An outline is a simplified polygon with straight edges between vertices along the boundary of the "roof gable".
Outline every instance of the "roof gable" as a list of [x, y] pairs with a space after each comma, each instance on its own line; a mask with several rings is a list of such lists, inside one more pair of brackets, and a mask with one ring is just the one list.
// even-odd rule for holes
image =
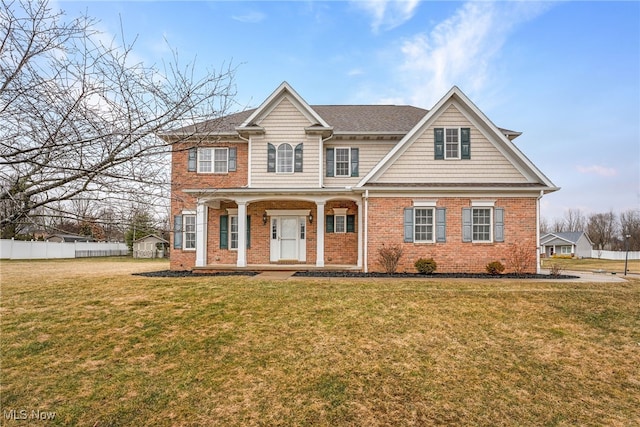
[[319, 126], [325, 128], [331, 128], [324, 120], [297, 92], [285, 81], [256, 109], [244, 121], [237, 129], [239, 131], [246, 129], [254, 128], [260, 125], [260, 123], [272, 110], [276, 108], [285, 97], [306, 117], [313, 126]]
[[399, 159], [401, 155], [419, 139], [435, 122], [442, 115], [453, 105], [463, 114], [466, 120], [486, 137], [502, 155], [523, 176], [526, 184], [536, 183], [546, 187], [549, 192], [557, 189], [553, 183], [537, 169], [511, 141], [505, 134], [503, 130], [495, 126], [469, 99], [458, 87], [454, 85], [444, 97], [439, 100], [436, 104], [368, 174], [358, 183], [359, 187], [369, 183], [373, 183]]

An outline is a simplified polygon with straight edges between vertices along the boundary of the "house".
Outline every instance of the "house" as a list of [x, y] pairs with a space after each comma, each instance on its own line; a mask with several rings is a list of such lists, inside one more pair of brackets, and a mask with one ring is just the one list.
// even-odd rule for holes
[[170, 265], [173, 270], [294, 268], [303, 269], [351, 269], [367, 272], [382, 271], [377, 255], [383, 246], [399, 245], [404, 251], [397, 271], [415, 271], [414, 263], [419, 257], [434, 258], [440, 272], [481, 272], [490, 261], [507, 261], [517, 246], [533, 257], [529, 271], [537, 271], [539, 200], [545, 194], [559, 189], [511, 142], [521, 133], [496, 127], [456, 86], [449, 90], [430, 111], [411, 106], [377, 105], [310, 105], [285, 81], [258, 107], [165, 133], [160, 136], [172, 144], [172, 231]]
[[540, 238], [541, 252], [544, 256], [549, 257], [556, 255], [563, 256], [568, 256], [582, 258], [590, 258], [592, 253], [593, 244], [585, 232], [557, 232], [546, 234]]
[[80, 242], [91, 242], [96, 241], [90, 236], [84, 236], [72, 234], [54, 234], [49, 236], [46, 240], [50, 242], [73, 242], [71, 243]]
[[168, 241], [154, 234], [151, 234], [133, 241], [133, 258], [163, 258], [169, 245]]

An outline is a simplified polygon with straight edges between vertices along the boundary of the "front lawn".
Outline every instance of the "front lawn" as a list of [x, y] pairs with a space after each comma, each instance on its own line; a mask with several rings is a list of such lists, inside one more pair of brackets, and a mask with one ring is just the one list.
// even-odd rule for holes
[[130, 426], [275, 425], [573, 425], [640, 425], [640, 281], [602, 284], [513, 280], [291, 279], [279, 282], [247, 277], [150, 278], [130, 275], [134, 272], [167, 269], [166, 262], [68, 261], [2, 262], [0, 351], [2, 355], [1, 392], [4, 425], [25, 425], [11, 419], [12, 410], [53, 412], [56, 417], [46, 425]]
[[[584, 258], [580, 259], [574, 258], [551, 258], [541, 258], [541, 267], [550, 269], [553, 264], [559, 265], [563, 271], [578, 271], [601, 272], [623, 274], [624, 272], [625, 260], [611, 260], [592, 258]], [[629, 274], [640, 274], [640, 260], [628, 260], [627, 267]]]

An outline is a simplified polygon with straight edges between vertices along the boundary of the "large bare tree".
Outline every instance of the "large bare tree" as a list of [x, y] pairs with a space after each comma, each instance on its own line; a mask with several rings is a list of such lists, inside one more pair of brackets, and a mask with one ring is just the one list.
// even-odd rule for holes
[[233, 69], [229, 64], [218, 71], [208, 71], [200, 78], [194, 62], [181, 66], [175, 52], [165, 63], [149, 65], [134, 60], [133, 45], [121, 40], [103, 44], [95, 29], [95, 23], [86, 16], [70, 19], [61, 12], [53, 11], [46, 0], [1, 0], [0, 9], [0, 226], [5, 237], [15, 231], [15, 227], [43, 207], [53, 209], [70, 200], [82, 200], [111, 205], [165, 197], [161, 189], [168, 179], [167, 145], [154, 135], [224, 114], [233, 98]]
[[616, 234], [616, 215], [612, 211], [605, 213], [601, 213], [591, 214], [588, 219], [587, 229], [587, 233], [593, 243], [598, 250], [612, 249], [612, 243]]

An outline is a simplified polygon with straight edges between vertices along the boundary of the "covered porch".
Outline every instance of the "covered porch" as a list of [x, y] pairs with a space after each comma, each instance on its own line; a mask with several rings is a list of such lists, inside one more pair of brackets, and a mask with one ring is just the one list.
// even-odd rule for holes
[[317, 269], [346, 270], [363, 270], [363, 212], [362, 193], [349, 190], [316, 189], [304, 191], [259, 191], [242, 189], [194, 190], [197, 201], [195, 228], [195, 271], [228, 271], [232, 270], [259, 271], [279, 270], [284, 271], [305, 271]]

